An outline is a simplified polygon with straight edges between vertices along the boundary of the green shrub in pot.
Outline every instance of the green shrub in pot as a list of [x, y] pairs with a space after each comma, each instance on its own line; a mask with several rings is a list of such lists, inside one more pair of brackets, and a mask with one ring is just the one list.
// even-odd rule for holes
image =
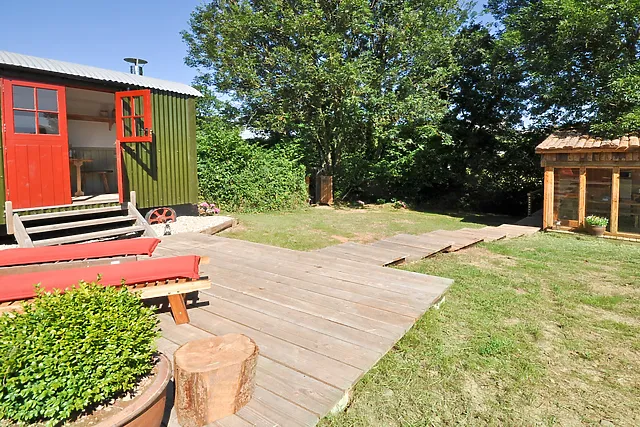
[[609, 218], [592, 215], [587, 217], [586, 216], [585, 221], [589, 226], [594, 227], [605, 227], [607, 226], [609, 221], [608, 219]]
[[23, 423], [45, 422], [49, 426], [57, 425], [125, 392], [134, 390], [138, 381], [153, 370], [157, 334], [157, 319], [152, 308], [145, 307], [137, 296], [122, 288], [104, 287], [96, 283], [81, 283], [65, 293], [46, 293], [40, 290], [32, 304], [25, 304], [24, 312], [0, 315], [0, 419]]

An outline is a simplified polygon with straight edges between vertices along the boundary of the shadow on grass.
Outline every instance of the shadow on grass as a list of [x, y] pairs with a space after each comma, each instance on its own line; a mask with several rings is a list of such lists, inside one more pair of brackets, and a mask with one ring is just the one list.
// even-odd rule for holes
[[444, 215], [457, 218], [461, 218], [461, 222], [466, 223], [471, 223], [482, 224], [488, 226], [497, 226], [503, 224], [514, 224], [522, 218], [521, 216], [513, 216], [497, 214], [465, 212], [442, 209], [439, 209], [427, 206], [418, 206], [411, 208], [415, 211], [425, 213]]

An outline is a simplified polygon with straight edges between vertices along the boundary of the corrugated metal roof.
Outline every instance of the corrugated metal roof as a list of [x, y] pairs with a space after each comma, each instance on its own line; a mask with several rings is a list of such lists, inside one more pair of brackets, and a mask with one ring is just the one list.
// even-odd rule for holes
[[614, 139], [609, 139], [597, 137], [581, 133], [575, 130], [555, 131], [536, 147], [536, 152], [541, 153], [549, 151], [560, 151], [567, 152], [580, 150], [599, 151], [617, 151], [640, 150], [640, 139], [634, 135], [628, 135]]
[[0, 50], [0, 66], [6, 66], [34, 70], [61, 75], [77, 77], [84, 79], [122, 84], [144, 88], [148, 88], [161, 90], [193, 96], [203, 96], [200, 92], [188, 85], [176, 82], [168, 81], [146, 76], [133, 75], [133, 74], [55, 60], [42, 58], [9, 52]]

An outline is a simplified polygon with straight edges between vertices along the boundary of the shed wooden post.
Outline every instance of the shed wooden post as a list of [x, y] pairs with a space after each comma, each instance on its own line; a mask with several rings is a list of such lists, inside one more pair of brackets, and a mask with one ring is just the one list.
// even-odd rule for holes
[[553, 226], [553, 209], [554, 187], [554, 171], [553, 167], [545, 167], [544, 180], [543, 214], [543, 229], [549, 228]]
[[223, 336], [193, 341], [181, 346], [174, 354], [174, 374], [176, 394], [175, 399], [175, 406], [179, 424], [184, 427], [201, 427], [234, 413], [251, 400], [255, 386], [255, 373], [259, 350], [253, 340], [241, 334], [229, 334]]
[[618, 226], [619, 204], [619, 196], [620, 192], [619, 188], [620, 184], [620, 167], [614, 167], [612, 172], [611, 201], [610, 226], [610, 232], [614, 234], [618, 232]]
[[581, 228], [585, 226], [586, 208], [586, 182], [587, 184], [586, 175], [586, 167], [580, 167], [579, 184], [579, 193], [578, 216], [578, 224]]

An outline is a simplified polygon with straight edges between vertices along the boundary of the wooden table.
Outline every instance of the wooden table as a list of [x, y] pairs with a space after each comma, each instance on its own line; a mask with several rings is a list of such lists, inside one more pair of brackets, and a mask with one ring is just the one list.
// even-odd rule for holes
[[77, 196], [84, 196], [84, 192], [82, 190], [82, 181], [81, 168], [84, 163], [89, 163], [93, 161], [92, 159], [76, 159], [70, 158], [70, 163], [74, 165], [76, 170], [76, 182], [77, 190], [74, 195]]

